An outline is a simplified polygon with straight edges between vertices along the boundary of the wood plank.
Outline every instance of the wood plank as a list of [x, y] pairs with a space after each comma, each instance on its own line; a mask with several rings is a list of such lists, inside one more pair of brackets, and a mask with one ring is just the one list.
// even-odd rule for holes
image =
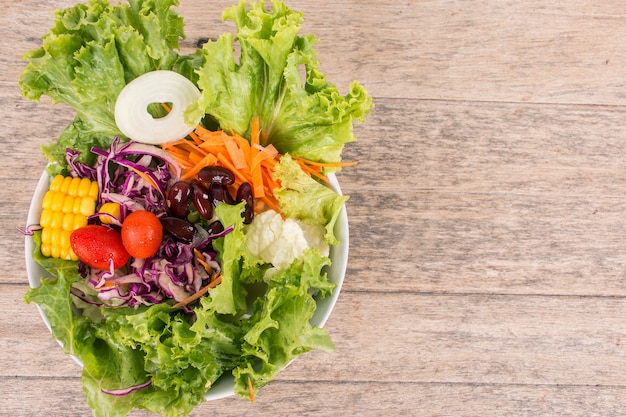
[[359, 165], [342, 170], [339, 177], [347, 194], [364, 189], [372, 190], [376, 195], [389, 190], [470, 193], [488, 193], [495, 197], [502, 194], [517, 195], [521, 199], [529, 195], [622, 197], [626, 184], [626, 172], [624, 160], [619, 155], [624, 146], [626, 109], [620, 107], [552, 106], [500, 103], [448, 102], [421, 100], [377, 99], [375, 108], [364, 125], [355, 125], [356, 143], [346, 144], [344, 159], [358, 161]]
[[[366, 417], [378, 417], [384, 415], [422, 417], [444, 416], [471, 417], [499, 417], [508, 414], [518, 417], [551, 417], [555, 416], [586, 417], [590, 415], [617, 416], [623, 413], [623, 400], [626, 390], [623, 386], [539, 386], [462, 384], [350, 383], [277, 381], [267, 388], [254, 404], [232, 397], [199, 405], [189, 417], [213, 416], [218, 417], [239, 417], [245, 415], [268, 417], [280, 415], [317, 416], [356, 415]], [[91, 413], [82, 399], [82, 393], [77, 380], [60, 378], [47, 381], [20, 378], [0, 379], [0, 389], [3, 393], [0, 403], [0, 416], [29, 417], [35, 415], [43, 415], [51, 417], [83, 417]], [[148, 417], [154, 415], [136, 411], [128, 417]], [[46, 393], [46, 401], [41, 401], [41, 392]]]
[[[564, 198], [475, 194], [398, 192], [384, 194], [354, 193], [348, 204], [350, 228], [350, 255], [344, 288], [351, 290], [376, 291], [414, 291], [448, 293], [483, 293], [621, 296], [626, 295], [626, 262], [620, 254], [624, 246], [623, 237], [626, 231], [623, 219], [626, 202], [622, 199], [572, 197]], [[395, 201], [391, 207], [388, 201]]]

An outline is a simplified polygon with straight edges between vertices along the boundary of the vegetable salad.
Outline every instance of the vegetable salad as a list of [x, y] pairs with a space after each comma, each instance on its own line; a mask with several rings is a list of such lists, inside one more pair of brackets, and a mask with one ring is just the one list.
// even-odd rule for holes
[[[299, 35], [303, 16], [278, 0], [270, 4], [239, 2], [223, 12], [222, 19], [234, 22], [237, 34], [225, 33], [187, 56], [178, 53], [179, 41], [185, 37], [183, 19], [176, 13], [177, 0], [136, 0], [113, 5], [104, 0], [95, 0], [55, 12], [55, 23], [39, 48], [24, 55], [27, 62], [19, 83], [24, 97], [38, 101], [43, 94], [68, 105], [77, 113], [72, 123], [53, 141], [42, 147], [52, 184], [43, 202], [40, 225], [29, 225], [35, 244], [34, 259], [53, 276], [27, 292], [24, 300], [38, 304], [50, 322], [51, 331], [67, 353], [81, 359], [84, 395], [95, 416], [124, 416], [137, 408], [167, 416], [188, 415], [221, 376], [233, 375], [235, 394], [253, 400], [261, 387], [270, 382], [295, 357], [313, 349], [334, 350], [328, 332], [311, 324], [318, 300], [332, 295], [335, 286], [327, 277], [331, 246], [339, 243], [334, 228], [347, 198], [329, 188], [327, 175], [352, 164], [341, 161], [344, 144], [354, 141], [352, 122], [363, 121], [374, 104], [361, 84], [353, 82], [344, 96], [318, 69], [314, 35]], [[117, 124], [115, 104], [127, 85], [145, 75], [164, 71], [177, 73], [197, 87], [198, 92], [181, 112], [189, 134], [160, 144], [148, 144], [125, 135]], [[166, 101], [151, 104], [149, 112], [157, 119], [179, 110]], [[82, 182], [90, 189], [81, 193], [70, 184]], [[127, 116], [124, 125], [136, 122]]]

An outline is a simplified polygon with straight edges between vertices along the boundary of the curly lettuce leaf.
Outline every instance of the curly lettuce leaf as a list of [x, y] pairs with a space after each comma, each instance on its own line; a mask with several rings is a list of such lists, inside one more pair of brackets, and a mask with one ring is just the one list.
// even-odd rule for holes
[[[229, 32], [204, 45], [205, 62], [198, 71], [198, 83], [203, 95], [185, 111], [189, 121], [207, 113], [216, 119], [223, 130], [232, 131], [245, 136], [249, 135], [253, 118], [258, 117], [267, 142], [272, 144], [282, 153], [288, 153], [315, 161], [340, 162], [344, 144], [357, 140], [353, 134], [353, 121], [363, 121], [373, 105], [364, 87], [353, 81], [347, 94], [341, 95], [335, 85], [329, 82], [319, 70], [319, 64], [314, 47], [317, 40], [313, 35], [298, 36], [302, 23], [302, 14], [291, 10], [281, 0], [272, 0], [270, 9], [266, 8], [264, 1], [251, 3], [248, 10], [245, 0], [223, 12], [223, 20], [233, 20], [237, 29], [236, 39]], [[235, 57], [235, 41], [239, 46], [239, 56]], [[300, 74], [302, 68], [306, 74], [303, 80]]]
[[340, 195], [331, 189], [319, 183], [302, 171], [298, 163], [293, 160], [290, 155], [283, 155], [275, 171], [275, 175], [281, 182], [281, 187], [274, 193], [280, 204], [282, 213], [287, 217], [300, 220], [306, 223], [323, 225], [325, 229], [325, 241], [332, 245], [336, 245], [338, 241], [333, 230], [340, 214], [340, 210], [349, 197]]
[[105, 393], [101, 389], [112, 389], [129, 387], [144, 381], [148, 378], [143, 368], [143, 359], [142, 352], [118, 343], [113, 339], [92, 336], [85, 344], [80, 356], [83, 366], [82, 378], [83, 390], [86, 402], [91, 408], [95, 417], [125, 417], [139, 404], [146, 391], [138, 391], [125, 396], [113, 396]]
[[41, 232], [36, 232], [33, 237], [35, 247], [33, 256], [34, 260], [50, 273], [53, 278], [42, 277], [40, 286], [36, 288], [29, 288], [24, 297], [26, 303], [36, 303], [48, 319], [53, 337], [60, 342], [65, 353], [76, 355], [80, 353], [82, 347], [81, 342], [82, 336], [86, 331], [86, 322], [75, 314], [73, 304], [69, 294], [71, 286], [75, 283], [82, 280], [78, 272], [76, 262], [69, 261], [53, 258], [48, 258], [41, 255]]
[[216, 288], [211, 291], [211, 305], [218, 314], [238, 315], [245, 312], [247, 308], [246, 298], [247, 291], [241, 279], [242, 265], [244, 254], [247, 250], [245, 243], [245, 236], [243, 232], [243, 222], [242, 213], [244, 209], [244, 202], [237, 205], [219, 204], [215, 210], [216, 217], [220, 219], [225, 228], [233, 227], [232, 231], [222, 238], [216, 240], [213, 245], [218, 254], [218, 259], [220, 263], [222, 281]]
[[[188, 66], [193, 60], [180, 58], [175, 50], [179, 45], [179, 39], [184, 38], [183, 21], [171, 8], [178, 5], [178, 0], [130, 0], [128, 4], [110, 5], [107, 0], [92, 0], [87, 4], [80, 4], [55, 12], [55, 22], [49, 33], [44, 36], [42, 46], [25, 54], [24, 59], [28, 62], [20, 77], [19, 83], [23, 97], [39, 102], [42, 95], [48, 95], [54, 103], [66, 103], [76, 112], [76, 119], [64, 132], [60, 138], [43, 147], [43, 154], [53, 162], [65, 166], [64, 153], [66, 148], [81, 144], [81, 148], [91, 149], [91, 145], [108, 144], [115, 135], [123, 136], [117, 127], [114, 118], [114, 107], [118, 94], [127, 83], [146, 72], [161, 69], [172, 69], [190, 73]], [[91, 163], [88, 152], [81, 152], [82, 162]]]
[[[199, 307], [195, 308], [195, 322], [189, 319], [193, 316], [172, 309], [168, 304], [161, 304], [137, 310], [129, 309], [102, 309], [106, 322], [97, 328], [97, 335], [108, 344], [115, 347], [125, 357], [109, 361], [100, 358], [97, 362], [101, 367], [120, 366], [129, 357], [139, 354], [141, 360], [140, 368], [144, 373], [133, 384], [151, 380], [151, 386], [132, 393], [126, 397], [132, 398], [132, 408], [139, 408], [166, 416], [188, 415], [195, 406], [203, 401], [208, 387], [220, 377], [225, 370], [232, 369], [236, 360], [240, 357], [239, 340], [241, 336], [241, 330], [233, 324], [221, 321], [204, 299]], [[110, 401], [96, 390], [90, 390], [86, 394], [92, 394], [90, 403], [99, 406]], [[116, 388], [109, 385], [119, 381], [103, 378], [107, 388]]]
[[331, 293], [334, 287], [322, 270], [329, 264], [329, 259], [320, 255], [316, 249], [306, 250], [304, 256], [294, 261], [289, 268], [279, 273], [272, 275], [265, 296], [256, 300], [252, 316], [247, 324], [248, 329], [244, 337], [242, 348], [244, 362], [232, 371], [235, 381], [235, 393], [243, 398], [249, 395], [248, 379], [255, 391], [272, 381], [281, 370], [292, 360], [298, 356], [313, 349], [317, 349], [329, 352], [334, 351], [334, 346], [326, 330], [311, 325], [310, 320], [316, 310], [316, 302], [311, 294], [317, 292], [321, 298]]

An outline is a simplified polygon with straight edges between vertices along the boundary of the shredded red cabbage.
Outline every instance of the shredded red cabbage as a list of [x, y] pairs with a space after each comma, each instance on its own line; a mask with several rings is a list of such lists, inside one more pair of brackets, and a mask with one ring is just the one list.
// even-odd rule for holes
[[[195, 237], [189, 244], [165, 235], [158, 252], [152, 257], [145, 259], [133, 259], [127, 267], [117, 270], [95, 270], [79, 262], [79, 271], [86, 281], [87, 287], [93, 290], [93, 296], [77, 291], [73, 293], [85, 302], [113, 307], [124, 306], [132, 307], [156, 304], [172, 299], [178, 302], [184, 300], [208, 284], [212, 274], [221, 270], [211, 244], [213, 240], [224, 236], [232, 231], [232, 227], [216, 234], [210, 234], [197, 224]], [[160, 217], [167, 215], [167, 191], [170, 185], [180, 179], [180, 168], [168, 154], [159, 148], [130, 141], [122, 143], [116, 137], [108, 150], [93, 147], [91, 151], [98, 156], [94, 167], [90, 167], [78, 161], [76, 151], [68, 149], [66, 157], [71, 169], [71, 175], [88, 177], [99, 183], [99, 197], [98, 206], [107, 202], [120, 203], [120, 221], [112, 223], [111, 227], [119, 227], [127, 215], [136, 210], [148, 210]], [[90, 219], [97, 222], [100, 213], [95, 213]], [[201, 263], [197, 258], [196, 250], [201, 255]]]
[[108, 390], [106, 389], [101, 389], [102, 392], [109, 395], [116, 396], [125, 396], [137, 390], [145, 388], [151, 385], [153, 381], [149, 380], [145, 382], [137, 385], [136, 385], [125, 388], [119, 389]]

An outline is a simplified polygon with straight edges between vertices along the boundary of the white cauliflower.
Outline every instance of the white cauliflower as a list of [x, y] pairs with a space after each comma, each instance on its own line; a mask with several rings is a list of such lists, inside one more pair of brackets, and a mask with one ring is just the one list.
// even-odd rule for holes
[[310, 225], [291, 219], [283, 220], [279, 213], [269, 210], [255, 216], [253, 221], [248, 227], [246, 232], [247, 240], [247, 245], [251, 253], [266, 262], [271, 264], [278, 269], [285, 269], [308, 248], [317, 248], [322, 256], [329, 256], [329, 246], [324, 239], [325, 230], [323, 226]]

